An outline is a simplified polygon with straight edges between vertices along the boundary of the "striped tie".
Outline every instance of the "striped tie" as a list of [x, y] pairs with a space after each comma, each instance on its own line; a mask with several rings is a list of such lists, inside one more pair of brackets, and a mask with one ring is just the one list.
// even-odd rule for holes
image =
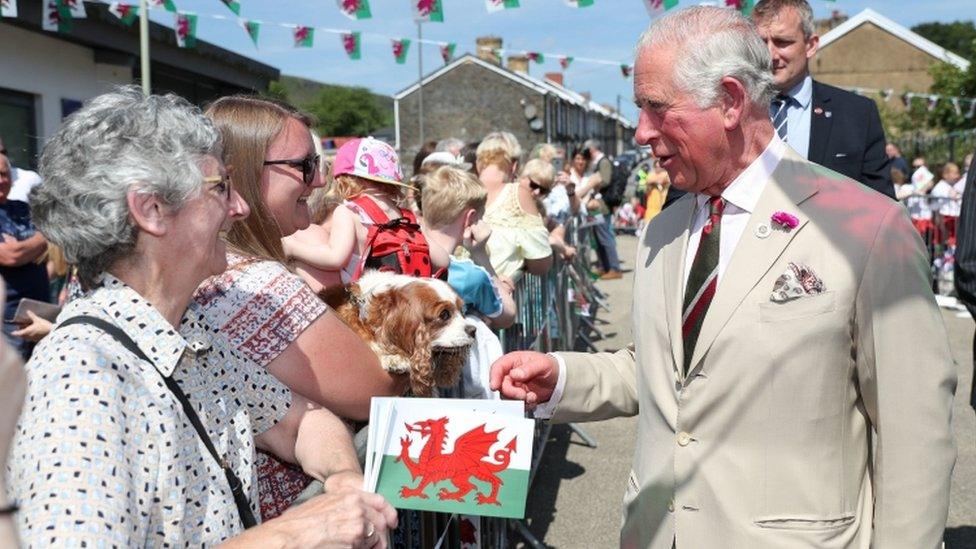
[[702, 230], [700, 242], [689, 273], [684, 300], [682, 322], [682, 332], [684, 347], [684, 372], [687, 374], [695, 347], [705, 315], [716, 291], [719, 265], [721, 217], [726, 203], [721, 197], [711, 197], [709, 200], [710, 216]]
[[783, 94], [779, 94], [772, 100], [770, 108], [772, 122], [779, 136], [784, 142], [788, 142], [788, 128], [787, 123], [788, 107], [791, 101], [791, 97]]

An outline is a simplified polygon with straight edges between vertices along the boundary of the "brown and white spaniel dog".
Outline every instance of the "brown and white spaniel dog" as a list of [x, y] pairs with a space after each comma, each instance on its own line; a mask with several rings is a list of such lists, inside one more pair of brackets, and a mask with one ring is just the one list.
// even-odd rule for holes
[[449, 387], [457, 383], [470, 347], [474, 342], [475, 328], [464, 319], [462, 312], [462, 301], [446, 282], [430, 278], [418, 278], [374, 270], [365, 272], [356, 283], [341, 287], [326, 289], [319, 296], [334, 309], [340, 318], [358, 333], [371, 346], [388, 372], [409, 375], [409, 384], [412, 395], [420, 397], [432, 396], [434, 386]]

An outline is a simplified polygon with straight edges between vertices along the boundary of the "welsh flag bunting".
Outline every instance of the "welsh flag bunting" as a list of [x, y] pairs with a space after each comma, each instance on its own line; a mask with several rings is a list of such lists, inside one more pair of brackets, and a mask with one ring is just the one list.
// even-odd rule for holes
[[255, 21], [241, 21], [241, 25], [248, 35], [257, 48], [259, 35], [260, 27], [260, 23]]
[[64, 8], [68, 10], [72, 19], [81, 19], [86, 18], [86, 13], [83, 0], [58, 0], [58, 3]]
[[456, 46], [456, 43], [444, 43], [439, 45], [440, 53], [445, 64], [449, 63], [453, 59]]
[[649, 15], [653, 18], [658, 16], [678, 5], [678, 0], [644, 0], [644, 3]]
[[47, 0], [44, 5], [42, 25], [43, 30], [62, 33], [67, 33], [71, 31], [72, 27], [72, 17], [70, 8], [63, 6], [60, 0]]
[[625, 64], [621, 64], [620, 66], [621, 72], [624, 78], [628, 78], [630, 75], [632, 71], [632, 67], [629, 65]]
[[414, 19], [418, 21], [444, 22], [443, 5], [443, 0], [410, 0], [413, 7], [414, 15]]
[[357, 60], [361, 59], [361, 41], [359, 32], [351, 32], [349, 33], [343, 33], [341, 37], [343, 48], [350, 60]]
[[156, 7], [161, 7], [168, 11], [175, 13], [177, 12], [177, 7], [173, 0], [148, 0], [150, 5]]
[[139, 11], [137, 6], [115, 2], [109, 5], [109, 12], [116, 16], [125, 26], [130, 26], [139, 18]]
[[410, 39], [400, 39], [398, 40], [392, 40], [392, 44], [393, 54], [398, 64], [403, 64], [405, 63], [410, 44]]
[[545, 62], [545, 58], [543, 53], [537, 52], [526, 52], [526, 56], [529, 60], [534, 62], [538, 64], [541, 64]]
[[174, 26], [176, 35], [177, 45], [181, 48], [195, 48], [196, 43], [197, 23], [197, 15], [190, 13], [177, 13]]
[[725, 6], [733, 8], [741, 12], [744, 16], [749, 16], [754, 6], [754, 0], [725, 0]]
[[568, 69], [572, 62], [574, 58], [571, 56], [563, 56], [559, 58], [560, 67], [564, 70]]
[[519, 0], [485, 0], [486, 7], [489, 13], [495, 12], [507, 9], [519, 8]]
[[17, 0], [0, 0], [0, 17], [17, 17]]
[[301, 47], [310, 48], [313, 46], [314, 38], [314, 28], [303, 26], [297, 26], [294, 28], [293, 35], [294, 47]]
[[233, 0], [219, 0], [236, 15], [240, 16], [241, 7], [240, 2]]
[[338, 7], [342, 13], [351, 19], [355, 20], [368, 19], [372, 17], [368, 0], [336, 0]]
[[568, 6], [573, 7], [579, 8], [588, 7], [594, 5], [594, 0], [565, 0], [565, 2]]

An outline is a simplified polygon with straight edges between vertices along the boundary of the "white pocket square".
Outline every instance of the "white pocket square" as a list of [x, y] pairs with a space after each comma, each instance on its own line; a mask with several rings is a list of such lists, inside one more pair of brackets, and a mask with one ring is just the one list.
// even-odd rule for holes
[[806, 265], [790, 262], [786, 270], [775, 281], [773, 290], [770, 296], [771, 301], [780, 303], [810, 295], [816, 295], [825, 292], [825, 287], [821, 279]]
[[835, 158], [843, 158], [847, 157], [847, 154], [845, 153], [837, 153], [836, 155], [835, 153]]

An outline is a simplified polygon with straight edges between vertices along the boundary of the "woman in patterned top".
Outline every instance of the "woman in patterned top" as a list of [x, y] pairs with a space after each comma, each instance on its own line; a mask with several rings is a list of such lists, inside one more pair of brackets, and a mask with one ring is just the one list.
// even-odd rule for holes
[[[381, 498], [347, 488], [316, 498], [279, 519], [243, 531], [246, 517], [257, 512], [255, 449], [270, 450], [324, 480], [331, 472], [331, 441], [322, 439], [335, 417], [290, 390], [227, 345], [190, 298], [202, 280], [226, 269], [224, 236], [233, 222], [248, 215], [248, 207], [233, 189], [221, 159], [221, 135], [199, 110], [173, 95], [144, 97], [135, 87], [99, 96], [70, 117], [45, 147], [40, 163], [45, 182], [31, 197], [35, 222], [41, 231], [64, 250], [88, 292], [65, 307], [58, 323], [84, 315], [97, 319], [58, 328], [41, 342], [27, 366], [28, 392], [10, 458], [10, 495], [20, 506], [17, 523], [22, 542], [29, 546], [173, 546], [285, 544], [383, 546], [382, 533], [396, 521], [394, 510]], [[234, 498], [224, 466], [240, 479], [245, 502]], [[177, 392], [199, 417], [202, 434], [194, 428]], [[124, 336], [106, 331], [114, 325]]]
[[[205, 111], [222, 133], [226, 158], [233, 166], [235, 187], [252, 210], [250, 217], [231, 228], [227, 238], [229, 249], [227, 271], [204, 282], [194, 298], [233, 347], [301, 395], [343, 417], [355, 420], [367, 420], [372, 395], [391, 396], [402, 394], [405, 381], [393, 377], [381, 367], [375, 355], [363, 341], [335, 315], [301, 279], [286, 267], [281, 238], [309, 226], [311, 220], [307, 201], [313, 190], [323, 186], [317, 155], [309, 129], [309, 120], [289, 106], [259, 98], [237, 96], [218, 99]], [[267, 519], [279, 514], [297, 499], [312, 479], [263, 455], [258, 464], [262, 515]], [[337, 447], [350, 448], [347, 433], [335, 433]]]

